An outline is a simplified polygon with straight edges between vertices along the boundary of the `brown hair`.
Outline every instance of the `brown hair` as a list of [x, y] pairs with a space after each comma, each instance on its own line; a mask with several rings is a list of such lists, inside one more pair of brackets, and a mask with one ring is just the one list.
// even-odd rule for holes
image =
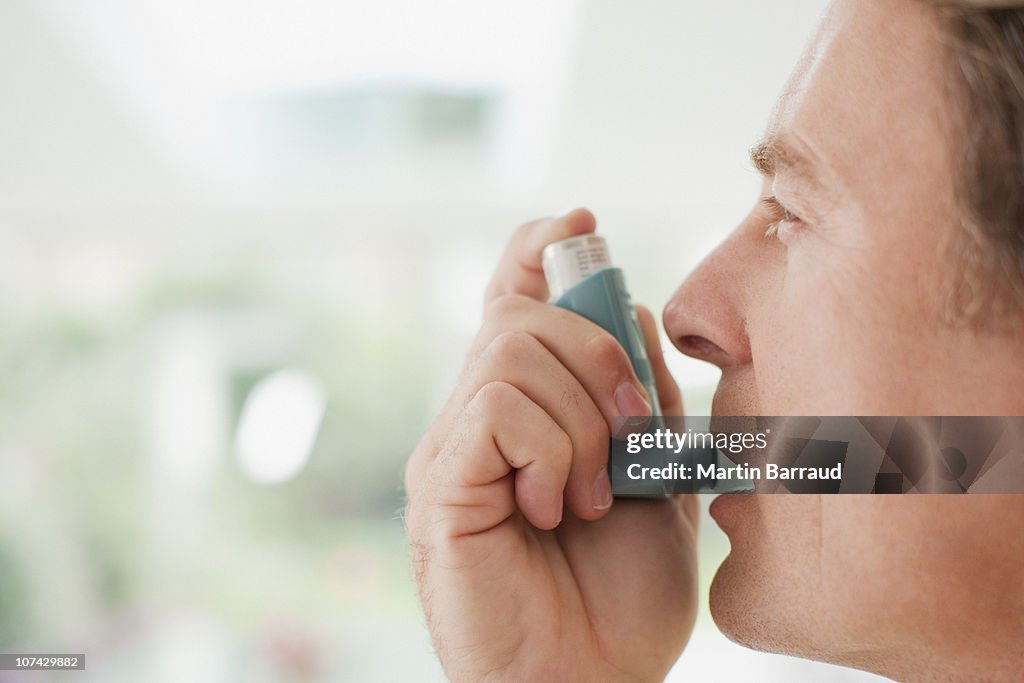
[[959, 104], [957, 154], [958, 201], [962, 210], [964, 270], [950, 302], [959, 319], [985, 318], [997, 323], [1009, 313], [1024, 311], [1024, 0], [939, 0], [940, 12], [948, 34], [953, 94]]

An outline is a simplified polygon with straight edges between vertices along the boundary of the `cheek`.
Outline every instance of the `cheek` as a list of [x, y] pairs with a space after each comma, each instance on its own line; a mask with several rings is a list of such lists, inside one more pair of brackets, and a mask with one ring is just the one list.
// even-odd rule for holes
[[967, 629], [974, 638], [972, 647], [987, 647], [998, 657], [1001, 648], [1019, 647], [1018, 633], [1024, 630], [1024, 592], [1013, 589], [1024, 584], [1024, 496], [864, 496], [756, 495], [736, 506], [723, 522], [731, 542], [731, 553], [716, 574], [711, 591], [711, 613], [724, 634], [749, 647], [862, 667], [903, 658], [908, 650], [924, 648], [951, 653], [964, 646]]
[[751, 322], [751, 346], [763, 414], [780, 415], [798, 414], [815, 415], [843, 413], [849, 396], [864, 373], [854, 348], [859, 329], [866, 327], [865, 313], [857, 310], [850, 293], [856, 290], [851, 286], [858, 278], [851, 264], [838, 258], [829, 258], [813, 245], [798, 243], [788, 250], [784, 272], [774, 288], [766, 292], [764, 304]]
[[[1021, 585], [1020, 561], [1008, 562], [1007, 548], [1024, 523], [1013, 529], [1006, 528], [1005, 506], [995, 504], [993, 496], [904, 496], [827, 496], [822, 499], [822, 583], [827, 586], [833, 610], [839, 616], [834, 623], [836, 638], [880, 651], [896, 646], [911, 634], [920, 641], [947, 645], [962, 637], [959, 627], [975, 617], [1007, 611], [1007, 585]], [[984, 533], [992, 529], [1006, 529], [1006, 533]]]
[[788, 248], [784, 273], [764, 297], [764, 304], [751, 319], [750, 338], [763, 414], [846, 415], [904, 413], [914, 404], [912, 383], [891, 381], [913, 363], [922, 319], [911, 300], [914, 289], [892, 274], [878, 251], [866, 245], [844, 246], [828, 244], [814, 236], [804, 236]]
[[911, 582], [899, 577], [910, 569], [905, 559], [908, 535], [913, 533], [888, 508], [888, 502], [880, 497], [839, 495], [822, 500], [822, 582], [829, 587], [830, 601], [837, 616], [836, 625], [843, 630], [835, 634], [841, 641], [860, 641], [866, 637], [883, 641], [888, 636], [887, 629], [898, 611], [892, 601], [901, 583], [906, 591]]

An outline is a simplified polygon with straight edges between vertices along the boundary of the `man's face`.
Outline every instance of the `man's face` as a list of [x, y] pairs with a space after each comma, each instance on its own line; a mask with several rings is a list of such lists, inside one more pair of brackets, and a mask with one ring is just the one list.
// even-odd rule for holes
[[[947, 295], [957, 283], [953, 100], [946, 88], [947, 63], [937, 16], [926, 3], [907, 0], [840, 0], [833, 5], [780, 100], [754, 161], [765, 176], [758, 204], [732, 234], [684, 283], [664, 310], [665, 327], [679, 350], [722, 367], [713, 412], [723, 415], [1022, 415], [1021, 338], [950, 322]], [[1024, 497], [979, 496], [964, 500], [952, 497], [732, 496], [718, 500], [712, 513], [731, 538], [732, 552], [717, 574], [712, 590], [712, 611], [725, 633], [751, 646], [874, 668], [885, 658], [897, 674], [909, 642], [941, 648], [962, 645], [962, 626], [994, 612], [1007, 616], [1010, 589], [1020, 627], [1024, 591]]]

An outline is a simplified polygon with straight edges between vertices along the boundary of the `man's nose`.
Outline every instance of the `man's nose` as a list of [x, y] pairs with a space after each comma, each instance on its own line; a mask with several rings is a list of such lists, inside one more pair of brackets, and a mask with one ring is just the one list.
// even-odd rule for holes
[[761, 256], [752, 249], [753, 245], [737, 230], [701, 263], [698, 267], [682, 284], [664, 308], [663, 323], [667, 333], [676, 348], [685, 354], [714, 364], [722, 368], [750, 363], [751, 359], [748, 325], [749, 304], [754, 298], [753, 284]]

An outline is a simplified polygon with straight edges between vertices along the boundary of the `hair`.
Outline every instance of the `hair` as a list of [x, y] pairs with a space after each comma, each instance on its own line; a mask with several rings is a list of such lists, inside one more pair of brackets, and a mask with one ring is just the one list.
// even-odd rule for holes
[[985, 320], [996, 323], [1018, 318], [1024, 310], [1024, 0], [933, 0], [938, 6], [947, 39], [952, 95], [957, 103], [955, 154], [957, 193], [962, 228], [958, 246], [963, 262], [962, 274], [950, 298], [951, 311], [957, 320]]

